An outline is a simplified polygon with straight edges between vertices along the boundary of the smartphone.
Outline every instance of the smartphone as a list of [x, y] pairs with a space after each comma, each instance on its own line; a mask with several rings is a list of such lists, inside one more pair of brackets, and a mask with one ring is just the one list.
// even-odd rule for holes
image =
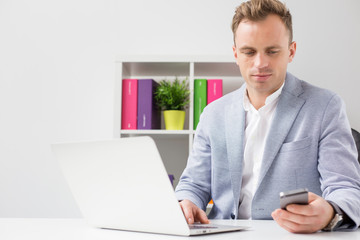
[[308, 204], [308, 189], [306, 188], [300, 188], [302, 189], [298, 189], [284, 192], [280, 192], [280, 206], [282, 209], [286, 209], [286, 206], [290, 204], [301, 204], [305, 205]]

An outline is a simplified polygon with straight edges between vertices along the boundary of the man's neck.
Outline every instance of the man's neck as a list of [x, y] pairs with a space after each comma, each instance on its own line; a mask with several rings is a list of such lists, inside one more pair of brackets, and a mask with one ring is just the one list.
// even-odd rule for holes
[[255, 93], [251, 93], [248, 89], [247, 92], [247, 94], [250, 102], [256, 110], [258, 110], [265, 105], [266, 98], [272, 94], [260, 94], [256, 92]]
[[267, 92], [251, 91], [253, 89], [247, 89], [247, 95], [250, 102], [256, 110], [258, 110], [266, 104], [266, 102], [267, 98], [273, 94], [281, 88], [282, 88], [283, 84], [282, 84], [275, 90], [271, 92]]

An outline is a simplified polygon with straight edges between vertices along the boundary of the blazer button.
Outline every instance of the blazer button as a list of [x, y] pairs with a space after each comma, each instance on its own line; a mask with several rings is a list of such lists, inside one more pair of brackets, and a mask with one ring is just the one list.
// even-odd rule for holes
[[231, 219], [235, 219], [235, 214], [233, 213], [231, 213]]

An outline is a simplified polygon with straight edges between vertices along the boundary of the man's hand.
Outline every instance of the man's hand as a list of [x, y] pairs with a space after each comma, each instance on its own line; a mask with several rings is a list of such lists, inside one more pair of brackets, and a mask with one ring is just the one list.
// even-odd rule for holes
[[203, 224], [208, 224], [209, 222], [208, 218], [207, 218], [206, 214], [202, 209], [198, 208], [195, 204], [190, 201], [186, 199], [184, 201], [183, 199], [180, 203], [181, 208], [186, 219], [188, 224], [192, 224], [196, 222], [205, 223]]
[[319, 196], [313, 193], [309, 192], [309, 204], [305, 205], [291, 204], [286, 207], [286, 210], [280, 209], [276, 209], [272, 214], [273, 219], [283, 228], [290, 232], [297, 233], [310, 233], [315, 232], [322, 229], [327, 226], [332, 219], [335, 213], [333, 208], [326, 200]]

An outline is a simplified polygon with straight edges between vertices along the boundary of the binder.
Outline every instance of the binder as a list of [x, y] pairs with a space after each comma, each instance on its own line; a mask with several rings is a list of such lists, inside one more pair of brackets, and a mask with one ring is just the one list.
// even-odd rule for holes
[[223, 90], [222, 85], [223, 87], [222, 79], [208, 79], [207, 82], [207, 104], [209, 104], [213, 101], [223, 96]]
[[207, 80], [205, 79], [195, 79], [194, 82], [194, 127], [193, 125], [194, 130], [195, 130], [198, 124], [200, 117], [201, 114], [204, 108], [206, 107], [207, 103]]
[[121, 124], [121, 128], [124, 129], [137, 129], [137, 115], [138, 87], [138, 80], [136, 79], [123, 79], [122, 82], [122, 105]]
[[161, 119], [160, 112], [157, 107], [154, 98], [154, 93], [158, 84], [157, 82], [152, 79], [138, 79], [138, 100], [137, 123], [137, 129], [161, 129]]

